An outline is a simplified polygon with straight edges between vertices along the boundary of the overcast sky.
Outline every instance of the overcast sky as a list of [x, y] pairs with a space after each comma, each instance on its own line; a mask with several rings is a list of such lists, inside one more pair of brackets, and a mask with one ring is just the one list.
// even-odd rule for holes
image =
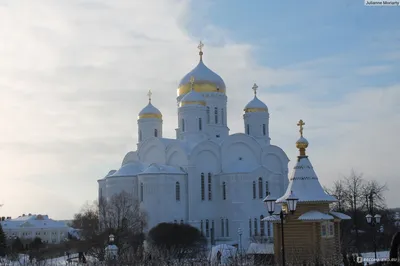
[[147, 103], [147, 90], [153, 89], [153, 102], [164, 114], [164, 137], [174, 137], [176, 124], [176, 90], [179, 80], [198, 63], [198, 40], [204, 41], [204, 62], [222, 77], [227, 85], [230, 133], [243, 132], [242, 112], [244, 107], [252, 98], [252, 85], [256, 82], [259, 87], [259, 97], [269, 106], [271, 142], [284, 149], [290, 159], [290, 171], [298, 154], [294, 144], [298, 138], [297, 120], [302, 119], [306, 122], [304, 134], [310, 143], [307, 151], [322, 184], [328, 186], [335, 180], [355, 169], [369, 179], [375, 179], [388, 184], [387, 198], [389, 206], [399, 208], [400, 166], [398, 162], [400, 146], [400, 51], [400, 7], [365, 7], [363, 1], [278, 1], [208, 0], [194, 1], [172, 0], [34, 0], [0, 0], [0, 190], [1, 216], [17, 216], [23, 213], [44, 213], [58, 219], [71, 218], [87, 200], [91, 201], [97, 198], [97, 180], [103, 177], [112, 169], [118, 169], [126, 152], [136, 149], [137, 114]]

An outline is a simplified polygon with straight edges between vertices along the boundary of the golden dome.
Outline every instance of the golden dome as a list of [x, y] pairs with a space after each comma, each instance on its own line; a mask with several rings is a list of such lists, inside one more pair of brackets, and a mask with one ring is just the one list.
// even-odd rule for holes
[[191, 91], [183, 97], [181, 101], [179, 106], [182, 107], [188, 105], [200, 105], [205, 106], [206, 104], [206, 102], [203, 96], [199, 93], [194, 90], [193, 86], [195, 81], [194, 77], [191, 77], [190, 80], [191, 87]]
[[148, 95], [149, 99], [149, 102], [147, 106], [142, 109], [138, 116], [138, 119], [151, 118], [163, 119], [162, 118], [162, 114], [157, 108], [152, 105], [151, 100], [151, 96], [152, 94], [150, 89], [147, 95]]
[[298, 120], [300, 121], [296, 124], [299, 126], [300, 137], [297, 141], [296, 143], [296, 147], [298, 148], [300, 152], [300, 156], [306, 156], [306, 152], [305, 151], [309, 144], [307, 140], [303, 136], [303, 126], [306, 124], [302, 121], [304, 120]]
[[256, 94], [257, 92], [257, 88], [258, 88], [257, 84], [254, 84], [252, 88], [254, 91], [254, 98], [245, 106], [244, 111], [245, 113], [262, 112], [268, 112], [268, 108], [267, 105], [260, 100], [258, 98]]
[[226, 93], [226, 87], [224, 82], [222, 78], [217, 74], [208, 68], [204, 63], [202, 58], [203, 54], [202, 48], [204, 46], [201, 41], [198, 47], [199, 49], [200, 60], [197, 66], [191, 71], [183, 77], [179, 84], [177, 91], [178, 96], [180, 96], [189, 93], [192, 89], [190, 82], [190, 78], [194, 77], [196, 80], [193, 85], [194, 91], [202, 93], [203, 92], [213, 92]]

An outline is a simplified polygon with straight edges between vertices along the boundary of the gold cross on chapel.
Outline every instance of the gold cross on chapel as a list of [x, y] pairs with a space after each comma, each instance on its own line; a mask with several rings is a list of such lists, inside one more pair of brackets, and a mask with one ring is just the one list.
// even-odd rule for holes
[[148, 98], [149, 98], [149, 102], [151, 102], [151, 99], [152, 93], [150, 89], [147, 94]]
[[301, 127], [300, 128], [299, 131], [302, 138], [303, 136], [303, 126], [306, 124], [302, 121], [304, 120], [299, 120], [299, 123], [298, 121], [297, 126]]
[[202, 51], [202, 50], [204, 46], [205, 45], [201, 42], [203, 41], [200, 41], [198, 46], [197, 47], [200, 51], [201, 53]]
[[257, 93], [257, 91], [258, 87], [256, 83], [255, 82], [252, 88], [253, 92], [254, 90], [254, 95], [258, 94]]

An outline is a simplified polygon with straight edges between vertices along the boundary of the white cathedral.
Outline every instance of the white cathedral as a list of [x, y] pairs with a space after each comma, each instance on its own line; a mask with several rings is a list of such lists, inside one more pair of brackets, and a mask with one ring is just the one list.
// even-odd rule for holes
[[137, 150], [128, 152], [123, 159], [120, 169], [110, 171], [107, 176], [99, 180], [99, 197], [108, 198], [123, 191], [127, 192], [140, 201], [141, 207], [148, 213], [148, 229], [162, 222], [186, 223], [198, 228], [210, 242], [212, 238], [217, 243], [238, 244], [245, 248], [253, 241], [265, 241], [272, 236], [272, 224], [262, 221], [267, 212], [263, 200], [269, 192], [276, 197], [283, 195], [288, 184], [288, 158], [284, 151], [270, 142], [269, 129], [269, 112], [266, 104], [256, 97], [257, 85], [253, 84], [254, 98], [244, 107], [243, 122], [243, 133], [230, 134], [227, 118], [227, 88], [222, 78], [207, 67], [203, 61], [202, 43], [199, 44], [200, 60], [196, 67], [182, 78], [177, 90], [178, 118], [178, 126], [175, 139], [163, 138], [163, 127], [162, 113], [152, 104], [150, 92], [148, 105], [141, 110], [138, 116], [138, 139]]

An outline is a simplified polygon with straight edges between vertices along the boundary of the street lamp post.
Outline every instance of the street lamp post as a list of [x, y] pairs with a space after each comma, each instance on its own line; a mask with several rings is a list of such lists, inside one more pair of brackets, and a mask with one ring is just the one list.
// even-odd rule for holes
[[239, 240], [239, 251], [240, 261], [240, 265], [242, 265], [242, 230], [239, 226], [238, 230]]
[[[284, 220], [288, 213], [284, 212], [282, 207], [279, 214], [274, 214], [276, 201], [277, 199], [272, 197], [269, 192], [267, 197], [263, 200], [266, 204], [267, 205], [267, 209], [270, 215], [274, 215], [279, 216], [280, 220], [281, 228], [281, 245], [282, 261], [282, 265], [284, 266], [286, 265], [285, 256], [284, 235]], [[292, 214], [295, 212], [297, 205], [298, 199], [291, 190], [291, 194], [286, 199], [286, 203], [288, 207], [288, 211]]]
[[381, 220], [381, 215], [377, 214], [374, 215], [373, 199], [374, 191], [370, 191], [372, 192], [370, 194], [366, 196], [367, 202], [367, 207], [369, 212], [365, 217], [367, 222], [373, 229], [373, 241], [374, 249], [375, 261], [377, 260], [377, 256], [376, 237], [376, 230], [375, 226], [380, 224]]

